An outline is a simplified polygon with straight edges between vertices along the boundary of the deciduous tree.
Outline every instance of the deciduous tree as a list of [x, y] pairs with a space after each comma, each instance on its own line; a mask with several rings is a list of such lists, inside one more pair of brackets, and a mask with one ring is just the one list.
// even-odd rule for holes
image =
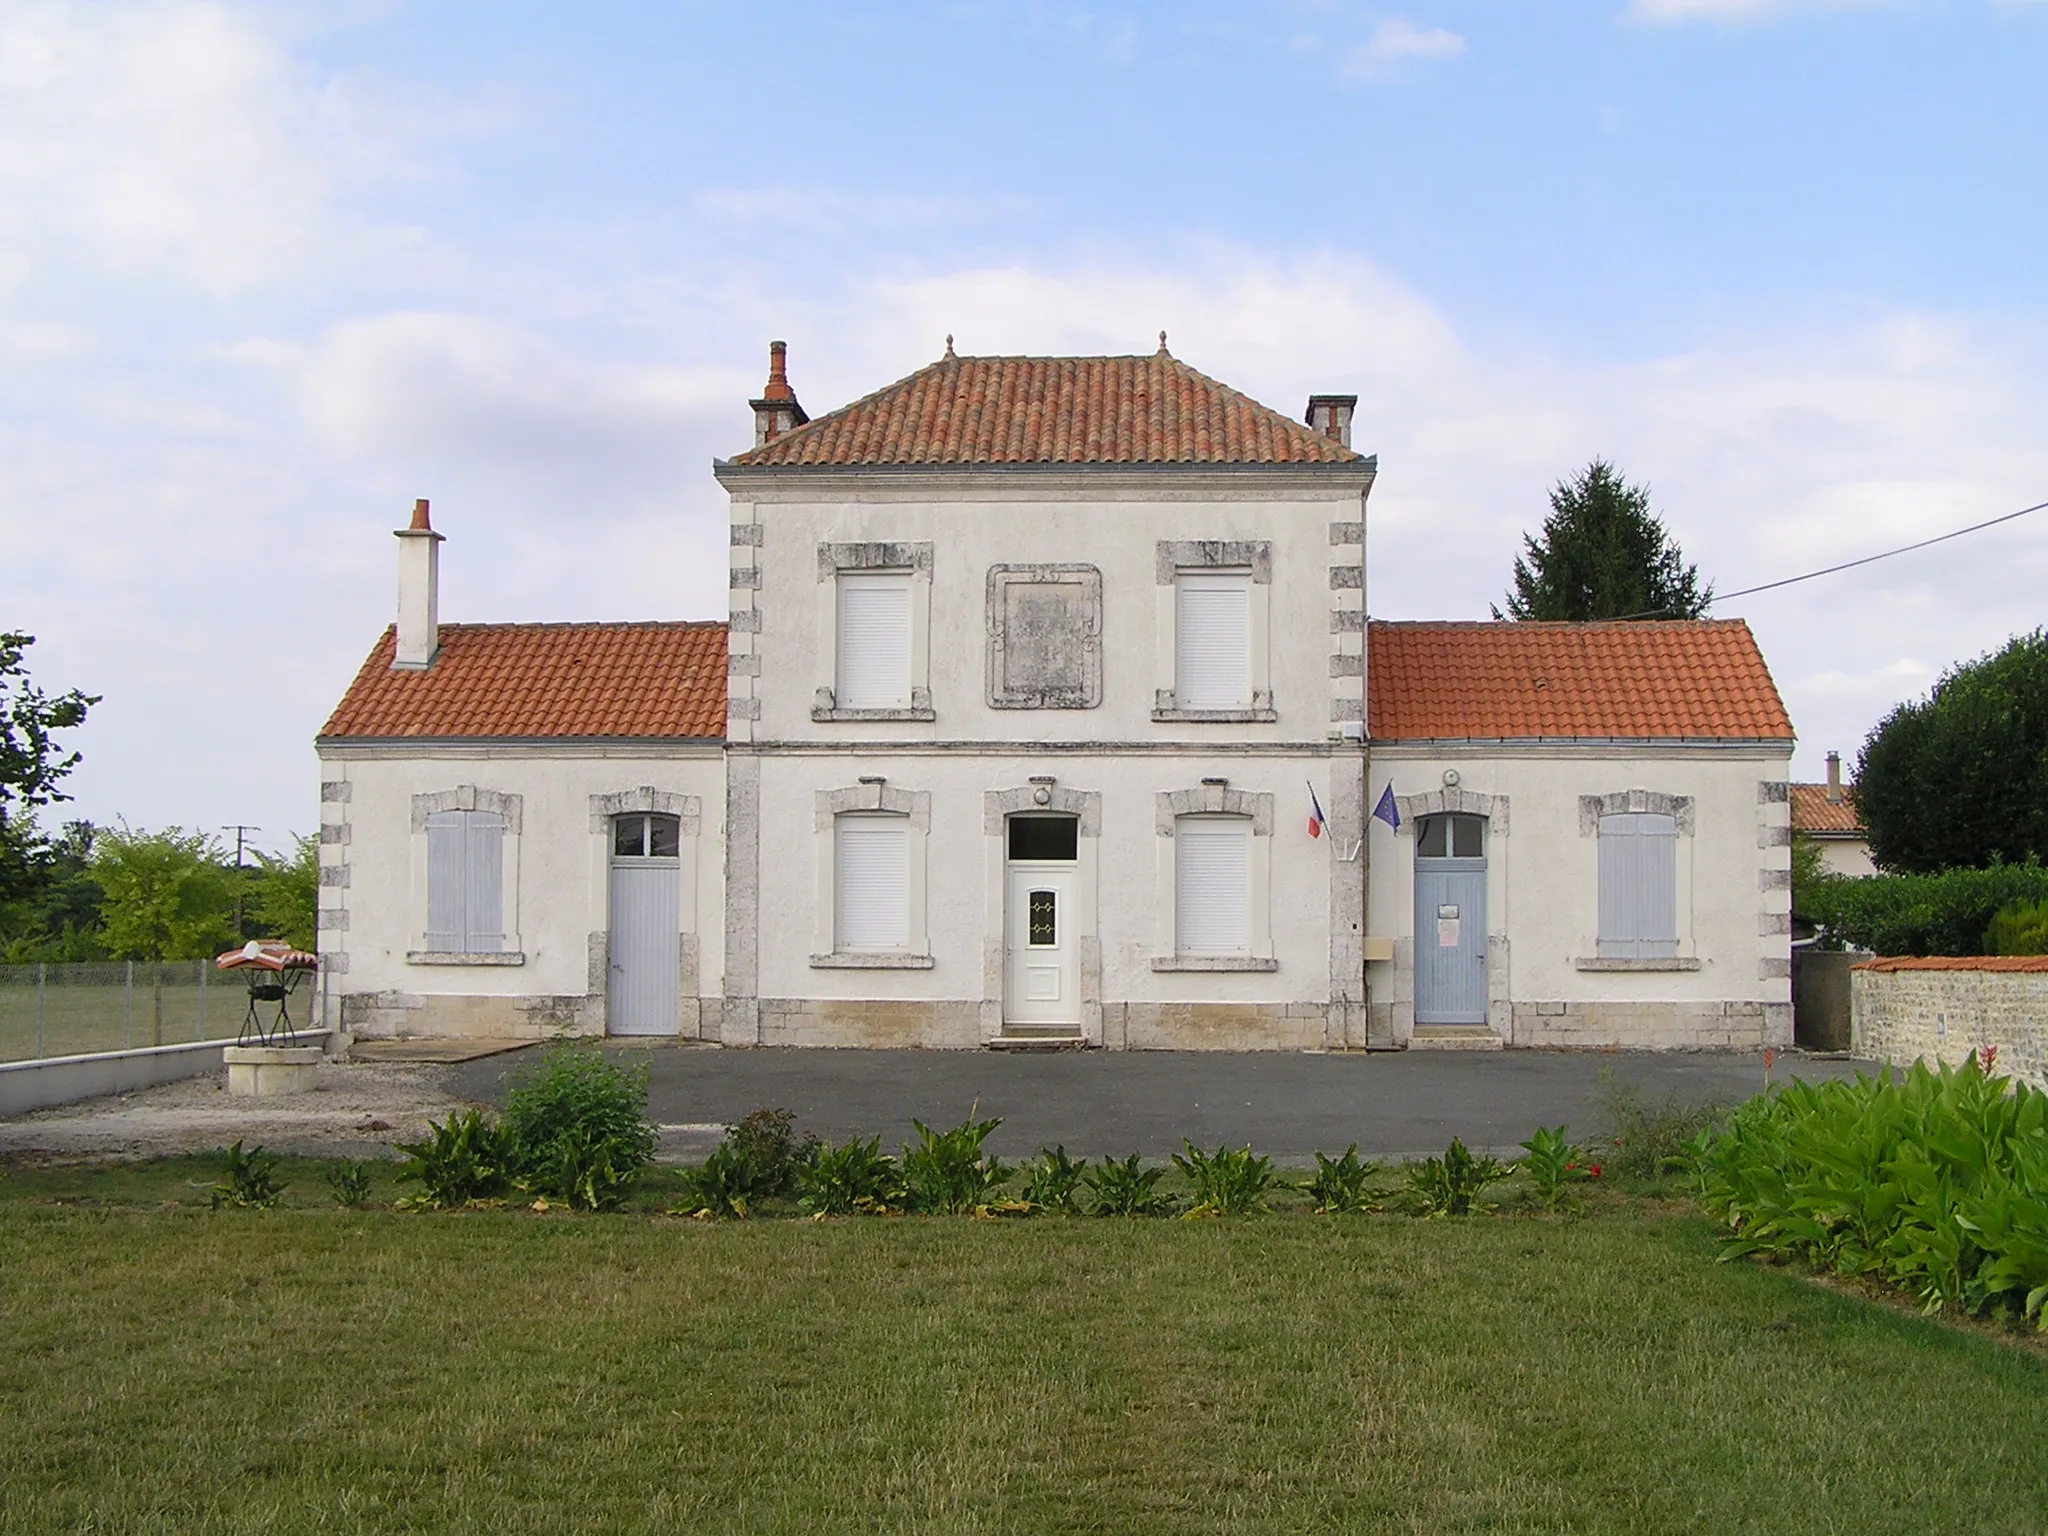
[[153, 1043], [162, 1044], [162, 961], [205, 958], [233, 941], [231, 871], [223, 865], [217, 845], [206, 835], [173, 827], [154, 834], [122, 828], [99, 830], [92, 867], [103, 892], [102, 914], [106, 944], [116, 956], [153, 962]]

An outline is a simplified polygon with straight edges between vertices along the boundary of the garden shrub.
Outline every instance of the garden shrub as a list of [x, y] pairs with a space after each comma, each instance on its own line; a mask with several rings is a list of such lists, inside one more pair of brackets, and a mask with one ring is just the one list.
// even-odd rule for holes
[[1483, 1192], [1488, 1186], [1512, 1175], [1516, 1165], [1504, 1164], [1489, 1155], [1474, 1155], [1455, 1136], [1442, 1156], [1429, 1158], [1406, 1167], [1402, 1204], [1413, 1214], [1425, 1217], [1463, 1216], [1483, 1207]]
[[769, 1201], [795, 1198], [803, 1169], [816, 1158], [819, 1144], [815, 1137], [807, 1137], [799, 1144], [794, 1132], [795, 1115], [784, 1109], [759, 1109], [725, 1128], [725, 1137], [701, 1166], [676, 1170], [684, 1191], [671, 1212], [710, 1219], [747, 1218]]
[[424, 1141], [396, 1146], [407, 1158], [398, 1171], [399, 1180], [420, 1183], [420, 1192], [400, 1200], [400, 1209], [448, 1209], [505, 1195], [512, 1180], [512, 1143], [502, 1127], [474, 1109], [443, 1122], [429, 1122], [429, 1134]]
[[1076, 1160], [1070, 1157], [1062, 1144], [1052, 1149], [1041, 1147], [1035, 1157], [1024, 1164], [1019, 1171], [1022, 1179], [1022, 1199], [1036, 1209], [1058, 1213], [1073, 1214], [1079, 1211], [1079, 1198], [1087, 1167], [1087, 1159]]
[[827, 1143], [820, 1143], [812, 1160], [798, 1172], [799, 1202], [803, 1210], [815, 1216], [900, 1213], [905, 1197], [902, 1172], [893, 1156], [879, 1152], [879, 1136], [863, 1141], [855, 1137], [836, 1148]]
[[1000, 1119], [977, 1121], [971, 1117], [959, 1126], [940, 1132], [913, 1118], [917, 1144], [903, 1148], [902, 1169], [910, 1209], [927, 1213], [958, 1214], [985, 1210], [1004, 1203], [1002, 1193], [1012, 1174], [1000, 1159], [983, 1153], [985, 1139], [1002, 1123]]
[[1703, 1205], [1729, 1229], [1721, 1247], [1724, 1260], [1750, 1254], [1804, 1261], [1816, 1268], [1879, 1279], [1910, 1291], [1927, 1310], [2031, 1318], [2048, 1330], [2048, 1094], [1995, 1076], [1974, 1056], [1962, 1068], [1926, 1068], [1819, 1084], [1793, 1081], [1739, 1106], [1723, 1130], [1702, 1134], [1691, 1153]]
[[1719, 1122], [1726, 1112], [1720, 1104], [1686, 1105], [1673, 1092], [1656, 1099], [1648, 1098], [1640, 1084], [1623, 1078], [1609, 1067], [1597, 1073], [1595, 1096], [1605, 1115], [1609, 1148], [1607, 1167], [1617, 1174], [1634, 1179], [1652, 1179], [1687, 1166], [1688, 1147], [1696, 1137]]
[[1173, 1162], [1190, 1184], [1194, 1203], [1185, 1214], [1191, 1218], [1265, 1213], [1271, 1210], [1265, 1199], [1279, 1181], [1269, 1158], [1254, 1155], [1249, 1147], [1235, 1149], [1220, 1147], [1208, 1153], [1183, 1140], [1184, 1153], [1173, 1155]]
[[1313, 1199], [1316, 1214], [1360, 1214], [1376, 1209], [1381, 1192], [1377, 1182], [1383, 1173], [1382, 1164], [1359, 1159], [1357, 1147], [1353, 1142], [1341, 1157], [1332, 1159], [1320, 1152], [1314, 1153], [1317, 1171], [1301, 1188]]
[[1822, 876], [1798, 891], [1798, 915], [1820, 925], [1822, 946], [1864, 948], [1887, 956], [1972, 956], [1987, 953], [1987, 931], [2001, 912], [2014, 907], [2036, 907], [2048, 902], [2048, 866], [2032, 861], [1978, 869], [1956, 868], [1933, 874], [1884, 874], [1866, 877]]
[[1138, 1152], [1120, 1161], [1106, 1156], [1082, 1177], [1088, 1192], [1087, 1213], [1094, 1216], [1156, 1216], [1170, 1214], [1174, 1208], [1173, 1198], [1158, 1189], [1168, 1170], [1163, 1166], [1143, 1167]]
[[2018, 903], [2003, 909], [1994, 916], [1985, 933], [1983, 949], [1986, 954], [1998, 956], [2028, 956], [2048, 954], [2048, 901], [2027, 904]]
[[514, 1075], [503, 1120], [513, 1174], [522, 1188], [586, 1209], [610, 1209], [621, 1203], [652, 1161], [656, 1134], [646, 1115], [648, 1069], [645, 1063], [623, 1064], [596, 1050], [564, 1046], [550, 1049], [538, 1063]]
[[223, 1180], [211, 1192], [210, 1204], [212, 1209], [219, 1210], [225, 1207], [267, 1209], [278, 1204], [287, 1186], [274, 1177], [278, 1158], [258, 1146], [245, 1151], [239, 1138], [225, 1153]]

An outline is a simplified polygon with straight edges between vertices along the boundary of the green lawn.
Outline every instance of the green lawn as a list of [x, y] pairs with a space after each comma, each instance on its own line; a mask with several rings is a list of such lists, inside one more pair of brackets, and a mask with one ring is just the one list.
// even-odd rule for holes
[[[645, 1217], [194, 1210], [216, 1159], [102, 1172], [11, 1170], [0, 1188], [0, 1527], [8, 1531], [818, 1531], [1060, 1532], [1375, 1531], [2038, 1532], [2048, 1525], [2048, 1358], [1819, 1288], [1791, 1273], [1715, 1263], [1707, 1226], [1634, 1200], [1608, 1200], [1579, 1220], [1273, 1217], [1239, 1222], [918, 1219], [713, 1226]], [[295, 1198], [322, 1192], [300, 1163]]]

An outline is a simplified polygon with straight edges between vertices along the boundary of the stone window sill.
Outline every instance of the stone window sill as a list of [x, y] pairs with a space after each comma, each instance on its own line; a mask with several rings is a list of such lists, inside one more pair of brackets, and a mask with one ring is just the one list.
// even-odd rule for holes
[[1187, 709], [1177, 708], [1155, 708], [1151, 713], [1151, 720], [1160, 723], [1272, 723], [1278, 720], [1278, 711], [1270, 707], [1217, 710]]
[[809, 958], [810, 968], [819, 969], [931, 970], [935, 967], [932, 955], [901, 952], [834, 952], [823, 954], [812, 954]]
[[811, 719], [815, 722], [913, 721], [931, 722], [935, 720], [935, 712], [931, 707], [887, 708], [829, 708], [820, 706], [812, 708]]
[[431, 966], [523, 966], [526, 956], [520, 951], [478, 952], [458, 952], [413, 950], [406, 953], [407, 964]]
[[1579, 957], [1574, 960], [1575, 969], [1582, 972], [1695, 972], [1703, 968], [1699, 957]]
[[1152, 957], [1151, 968], [1154, 972], [1274, 972], [1278, 970], [1277, 958], [1242, 955], [1171, 955]]

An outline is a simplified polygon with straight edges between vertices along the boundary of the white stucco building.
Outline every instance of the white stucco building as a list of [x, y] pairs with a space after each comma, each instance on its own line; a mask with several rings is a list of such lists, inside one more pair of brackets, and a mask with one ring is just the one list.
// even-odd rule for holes
[[816, 422], [797, 403], [777, 344], [751, 450], [713, 467], [731, 502], [731, 605], [727, 624], [439, 625], [436, 535], [422, 506], [401, 539], [400, 612], [322, 734], [322, 947], [331, 1025], [357, 1033], [655, 1033], [752, 1044], [1297, 1049], [1528, 1044], [1737, 1045], [1789, 1040], [1789, 722], [1745, 626], [1375, 625], [1366, 620], [1366, 505], [1377, 465], [1350, 448], [1352, 397], [1315, 395], [1297, 423], [1171, 358], [1144, 357], [943, 359]]

